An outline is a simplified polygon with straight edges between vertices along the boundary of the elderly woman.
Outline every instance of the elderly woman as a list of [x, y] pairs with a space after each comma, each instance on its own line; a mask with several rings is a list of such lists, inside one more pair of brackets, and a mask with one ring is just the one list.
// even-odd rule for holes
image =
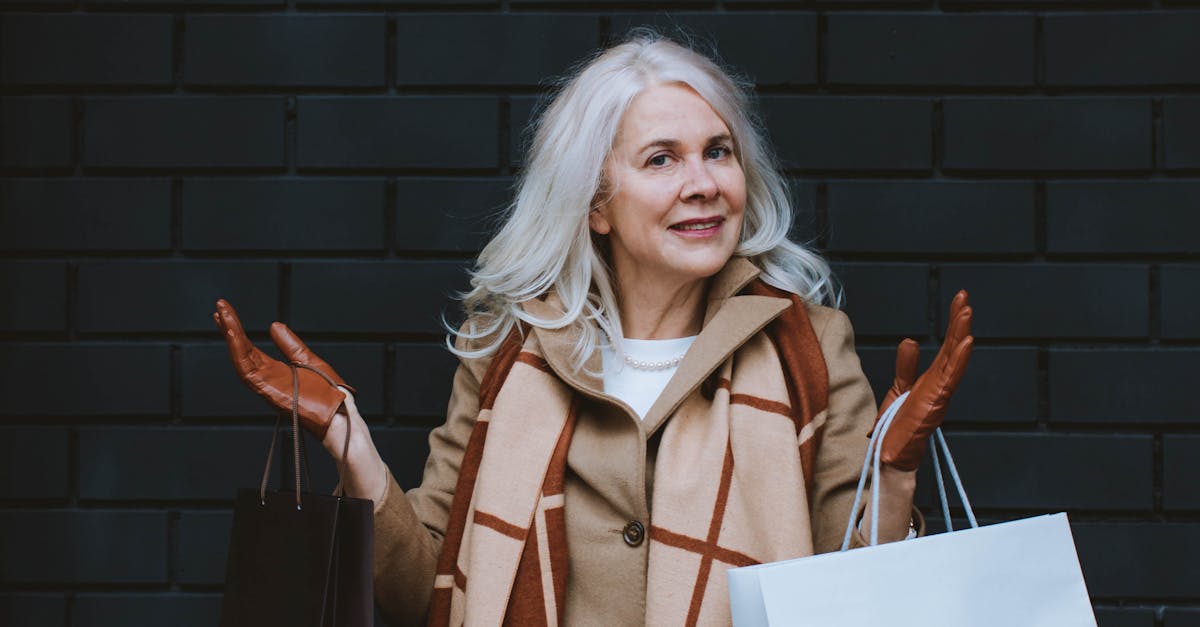
[[[422, 485], [404, 494], [375, 449], [349, 387], [282, 324], [274, 323], [270, 334], [288, 359], [317, 370], [299, 369], [302, 420], [339, 462], [347, 428], [351, 433], [345, 480], [349, 493], [375, 502], [375, 589], [379, 607], [396, 624], [430, 624], [717, 625], [730, 623], [725, 569], [836, 550], [842, 542], [869, 433], [879, 412], [855, 354], [850, 321], [836, 308], [829, 267], [818, 255], [787, 239], [793, 210], [762, 133], [751, 121], [748, 93], [708, 58], [660, 37], [641, 34], [598, 55], [563, 86], [540, 118], [516, 196], [504, 224], [480, 254], [464, 304], [468, 321], [450, 336], [459, 359], [445, 424], [432, 431]], [[912, 506], [916, 467], [970, 356], [970, 309], [962, 292], [952, 305], [946, 341], [930, 370], [916, 377], [917, 343], [907, 339], [898, 350], [897, 375], [883, 406], [911, 391], [882, 444], [884, 465], [872, 488], [881, 492], [880, 539], [896, 541], [920, 532], [920, 516]], [[241, 377], [280, 408], [290, 409], [292, 382], [290, 368], [252, 348], [229, 304], [221, 300], [216, 314]]]

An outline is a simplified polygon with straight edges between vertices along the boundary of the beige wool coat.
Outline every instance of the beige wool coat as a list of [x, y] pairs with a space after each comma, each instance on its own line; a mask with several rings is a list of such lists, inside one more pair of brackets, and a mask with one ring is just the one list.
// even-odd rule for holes
[[[572, 368], [571, 351], [577, 337], [569, 330], [533, 329], [547, 362], [559, 377], [585, 399], [568, 454], [565, 487], [565, 506], [569, 565], [565, 615], [567, 626], [631, 626], [645, 624], [648, 542], [629, 542], [623, 531], [635, 520], [648, 529], [653, 471], [660, 431], [686, 397], [701, 394], [700, 384], [743, 344], [791, 305], [788, 299], [737, 294], [760, 273], [746, 258], [735, 257], [712, 279], [703, 328], [664, 391], [642, 420], [626, 403], [604, 393], [602, 379]], [[490, 359], [463, 360], [455, 374], [446, 422], [430, 434], [430, 451], [421, 486], [403, 494], [389, 470], [385, 495], [376, 505], [374, 582], [376, 599], [383, 613], [394, 625], [423, 624], [462, 455], [478, 414], [478, 388]], [[814, 485], [809, 514], [816, 553], [839, 549], [876, 410], [875, 398], [861, 369], [849, 320], [841, 311], [821, 306], [809, 306], [808, 313], [826, 362], [829, 378], [828, 418], [815, 462]], [[534, 314], [547, 315], [548, 302], [536, 301], [527, 306]], [[593, 354], [586, 370], [600, 372], [599, 352]]]

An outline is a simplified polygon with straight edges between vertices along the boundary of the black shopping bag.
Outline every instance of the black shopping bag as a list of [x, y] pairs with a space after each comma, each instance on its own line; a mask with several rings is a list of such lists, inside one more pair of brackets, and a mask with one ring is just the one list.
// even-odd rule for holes
[[[220, 627], [371, 627], [373, 620], [373, 501], [343, 496], [340, 483], [332, 495], [300, 492], [301, 438], [294, 408], [292, 431], [296, 491], [267, 490], [268, 476], [280, 425], [277, 420], [260, 489], [239, 489], [235, 503]], [[343, 458], [348, 450], [349, 428]]]

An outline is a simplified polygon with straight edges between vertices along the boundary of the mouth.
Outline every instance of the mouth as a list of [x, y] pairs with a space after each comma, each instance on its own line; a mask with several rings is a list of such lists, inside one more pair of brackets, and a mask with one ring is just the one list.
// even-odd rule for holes
[[718, 216], [699, 218], [673, 224], [668, 228], [682, 235], [695, 237], [711, 235], [717, 231], [725, 220], [725, 218]]

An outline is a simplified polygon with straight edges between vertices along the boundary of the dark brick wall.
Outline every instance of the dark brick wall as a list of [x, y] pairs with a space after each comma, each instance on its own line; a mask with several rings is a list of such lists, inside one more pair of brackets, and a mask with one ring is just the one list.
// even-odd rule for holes
[[[1068, 511], [1101, 627], [1189, 627], [1200, 623], [1200, 292], [1200, 3], [1195, 0], [972, 0], [583, 2], [520, 0], [0, 0], [0, 445], [0, 625], [214, 625], [219, 611], [233, 492], [256, 481], [272, 414], [235, 380], [207, 314], [215, 297], [230, 298], [263, 345], [270, 320], [288, 321], [355, 384], [382, 453], [406, 487], [418, 482], [429, 428], [440, 421], [455, 361], [439, 346], [438, 317], [506, 198], [543, 81], [634, 24], [680, 25], [708, 40], [759, 86], [763, 114], [801, 203], [797, 232], [828, 253], [843, 281], [865, 368], [878, 391], [889, 384], [896, 340], [915, 336], [931, 359], [952, 292], [967, 287], [977, 307], [977, 351], [947, 428], [980, 515], [991, 522], [1047, 511]], [[335, 472], [324, 455], [313, 455], [318, 486], [332, 486]], [[918, 499], [932, 505], [927, 472]]]

